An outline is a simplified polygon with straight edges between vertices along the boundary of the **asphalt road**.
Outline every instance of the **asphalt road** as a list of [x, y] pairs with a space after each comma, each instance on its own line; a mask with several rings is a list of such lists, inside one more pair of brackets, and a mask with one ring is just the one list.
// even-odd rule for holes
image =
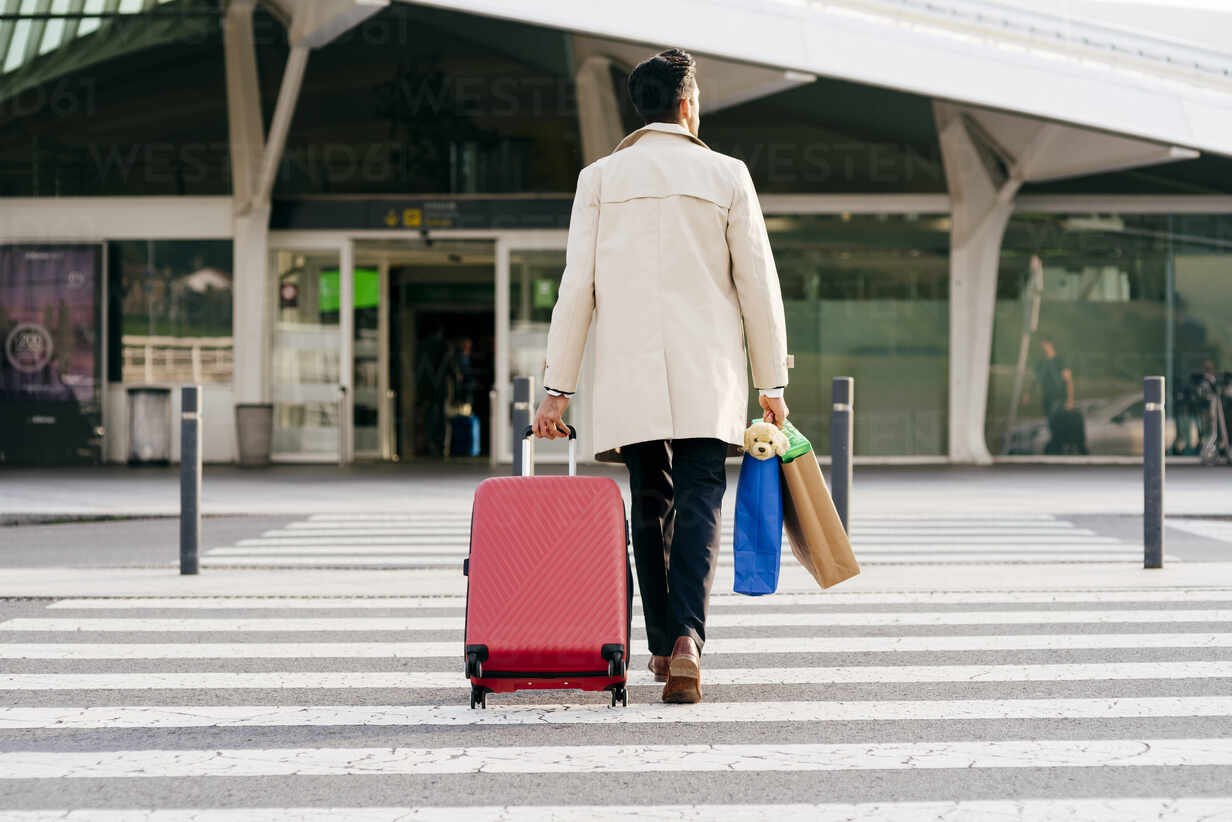
[[[0, 567], [128, 567], [173, 566], [179, 564], [178, 519], [157, 518], [0, 527]], [[1172, 518], [1166, 530], [1166, 551], [1182, 561], [1232, 561], [1232, 520]], [[264, 542], [292, 542], [286, 536], [292, 527], [309, 521], [307, 517], [274, 516], [204, 517], [202, 556], [215, 549], [230, 551], [245, 541], [259, 541], [269, 533], [284, 535], [271, 537]], [[1098, 541], [1114, 540], [1121, 546], [1141, 551], [1141, 517], [1108, 515], [1072, 515], [1055, 519], [1070, 524], [1076, 536], [1055, 551], [1058, 559], [1064, 559], [1065, 550], [1078, 554], [1102, 547]], [[1015, 543], [1003, 541], [1017, 536], [1018, 520], [1011, 514], [998, 524], [996, 517], [984, 543], [1012, 551]], [[347, 539], [348, 554], [364, 555], [363, 538], [372, 522], [342, 521], [336, 532], [345, 536], [348, 527], [358, 535]], [[914, 531], [916, 545], [936, 545], [936, 531], [932, 527]], [[864, 524], [879, 532], [886, 521], [872, 518], [852, 521], [857, 530]], [[456, 531], [446, 534], [450, 547], [457, 548], [465, 541]], [[252, 558], [249, 564], [268, 565], [273, 554]], [[854, 539], [857, 550], [863, 542], [875, 541], [880, 533]], [[909, 524], [902, 526], [899, 536], [912, 537]], [[728, 523], [725, 532], [730, 537], [731, 506], [727, 506]], [[911, 556], [910, 561], [928, 561], [928, 555]], [[1023, 549], [1023, 560], [1030, 560], [1030, 544]], [[441, 533], [425, 525], [425, 535]], [[340, 554], [339, 565], [345, 565], [345, 554]], [[388, 534], [382, 534], [380, 541], [389, 542]], [[458, 524], [466, 524], [462, 514]]]
[[[774, 812], [779, 818], [933, 818], [911, 803], [936, 802], [986, 819], [993, 809], [1044, 809], [1036, 818], [1114, 818], [1108, 809], [1120, 801], [1124, 819], [1156, 818], [1160, 796], [1232, 809], [1232, 591], [986, 594], [765, 598], [716, 597], [705, 664], [701, 706], [659, 706], [658, 686], [646, 681], [641, 629], [635, 631], [634, 683], [628, 708], [608, 708], [604, 696], [571, 691], [492, 696], [488, 711], [470, 711], [460, 663], [461, 631], [433, 620], [461, 618], [459, 598], [404, 600], [391, 607], [378, 600], [184, 600], [176, 607], [142, 601], [0, 601], [0, 817], [33, 810], [170, 808], [237, 809], [248, 820], [262, 807], [281, 819], [293, 808], [322, 808], [322, 818], [355, 818], [361, 809], [427, 806], [461, 814], [463, 806], [548, 806], [524, 818], [579, 818], [582, 806], [635, 806], [674, 819], [664, 805], [749, 806], [796, 803]], [[707, 807], [697, 818], [741, 818], [730, 808]], [[467, 819], [523, 817], [464, 811]], [[396, 811], [376, 811], [368, 818], [395, 819]], [[404, 622], [381, 630], [372, 618]], [[816, 625], [786, 624], [810, 614]], [[808, 650], [776, 651], [774, 641]]]

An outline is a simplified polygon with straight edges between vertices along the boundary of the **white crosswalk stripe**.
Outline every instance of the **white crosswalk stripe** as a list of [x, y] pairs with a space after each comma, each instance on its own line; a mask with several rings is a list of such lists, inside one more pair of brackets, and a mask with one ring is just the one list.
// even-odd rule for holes
[[217, 809], [95, 809], [79, 811], [15, 811], [5, 814], [7, 822], [284, 822], [289, 819], [305, 822], [454, 822], [463, 818], [471, 822], [575, 822], [581, 818], [601, 822], [622, 822], [626, 820], [764, 822], [770, 810], [777, 822], [850, 822], [855, 819], [882, 822], [919, 822], [923, 820], [945, 820], [949, 822], [985, 822], [992, 819], [1008, 822], [1072, 822], [1076, 820], [1098, 820], [1102, 822], [1140, 822], [1147, 819], [1171, 822], [1209, 822], [1226, 819], [1232, 808], [1232, 800], [1217, 798], [1170, 798], [1149, 797], [1129, 799], [1051, 799], [883, 802], [752, 805], [568, 805], [416, 807], [320, 807]]
[[287, 705], [283, 706], [193, 706], [189, 705], [64, 708], [0, 707], [0, 729], [64, 729], [230, 727], [478, 725], [619, 724], [793, 722], [886, 722], [910, 720], [1106, 719], [1160, 717], [1193, 717], [1232, 718], [1232, 697], [1175, 697], [1165, 698], [974, 700], [932, 700], [824, 702], [763, 702], [703, 703], [689, 706], [635, 705], [616, 712], [605, 706], [518, 705], [490, 711], [474, 711], [464, 705], [414, 707], [410, 706]]
[[0, 779], [165, 778], [268, 776], [341, 776], [483, 774], [581, 774], [634, 773], [650, 770], [690, 773], [729, 772], [912, 770], [1009, 768], [1184, 767], [1232, 767], [1232, 739], [1056, 740], [1018, 740], [906, 743], [697, 745], [592, 745], [511, 747], [379, 748], [306, 748], [187, 750], [122, 750], [105, 752], [0, 752]]
[[[1092, 563], [1141, 561], [1141, 544], [1100, 533], [1045, 514], [981, 515], [959, 516], [948, 514], [943, 518], [883, 515], [853, 522], [852, 541], [863, 564], [1033, 563], [1038, 562]], [[216, 545], [204, 554], [202, 565], [218, 567], [273, 567], [306, 568], [340, 567], [449, 568], [461, 562], [469, 550], [470, 513], [460, 512], [429, 515], [319, 514], [225, 545]], [[722, 517], [720, 566], [733, 566], [734, 519], [730, 511]], [[784, 539], [784, 563], [794, 563]], [[1179, 557], [1167, 555], [1166, 562], [1176, 562]]]
[[[420, 820], [660, 819], [909, 820], [1216, 819], [1231, 811], [1232, 757], [1232, 589], [892, 593], [828, 591], [755, 598], [714, 596], [702, 672], [707, 699], [695, 706], [664, 706], [645, 664], [643, 632], [636, 623], [630, 706], [609, 708], [604, 694], [549, 690], [490, 696], [487, 710], [470, 710], [460, 664], [464, 599], [458, 596], [93, 598], [47, 602], [45, 616], [28, 604], [0, 620], [0, 794], [25, 797], [4, 819], [184, 822], [293, 819]], [[664, 795], [627, 790], [629, 783], [658, 774], [682, 774], [693, 784], [698, 805], [664, 805]], [[206, 641], [161, 642], [164, 637], [198, 632]], [[525, 788], [510, 802], [505, 779]], [[784, 783], [795, 773], [827, 776]]]
[[[859, 683], [992, 682], [1032, 682], [1188, 679], [1232, 679], [1232, 660], [1226, 661], [1182, 661], [1161, 665], [1154, 663], [1081, 663], [1077, 664], [917, 666], [913, 665], [764, 668], [706, 668], [706, 683], [713, 685], [812, 685]], [[417, 690], [456, 689], [459, 683], [457, 672], [326, 672], [280, 671], [275, 672], [145, 673], [69, 673], [0, 675], [0, 691], [103, 690], [155, 691], [160, 690], [400, 689]], [[632, 685], [651, 685], [653, 681], [648, 671], [633, 670], [629, 678]]]
[[[889, 636], [718, 638], [707, 640], [706, 648], [709, 653], [752, 655], [1041, 650], [1099, 650], [1145, 648], [1232, 648], [1232, 633], [1184, 633], [1135, 633], [1045, 634]], [[413, 659], [461, 657], [457, 642], [302, 642], [267, 643], [246, 641], [230, 643], [84, 643], [0, 643], [0, 659], [169, 659], [380, 658]]]
[[[835, 589], [814, 593], [777, 593], [771, 597], [748, 597], [712, 592], [710, 604], [712, 610], [758, 608], [786, 609], [797, 606], [852, 605], [940, 605], [1106, 603], [1209, 603], [1232, 602], [1232, 590], [1210, 589], [1170, 589], [1164, 588], [1087, 591], [897, 592], [850, 593]], [[78, 598], [54, 601], [46, 607], [50, 610], [293, 610], [415, 610], [465, 607], [465, 597], [444, 595], [409, 597], [383, 596], [347, 597], [242, 596], [224, 597], [144, 597]], [[635, 599], [634, 610], [640, 609], [640, 603]]]
[[[1043, 611], [1037, 610], [953, 612], [949, 611], [806, 613], [759, 612], [755, 613], [717, 613], [708, 617], [707, 624], [715, 628], [732, 627], [841, 626], [920, 626], [1001, 624], [1014, 625], [1077, 624], [1114, 624], [1209, 623], [1232, 622], [1232, 610], [1185, 610], [1166, 611], [1118, 610]], [[0, 623], [0, 632], [144, 632], [165, 633], [188, 632], [212, 633], [225, 632], [374, 632], [461, 631], [464, 627], [464, 617], [408, 617], [399, 617], [161, 618], [16, 618]]]

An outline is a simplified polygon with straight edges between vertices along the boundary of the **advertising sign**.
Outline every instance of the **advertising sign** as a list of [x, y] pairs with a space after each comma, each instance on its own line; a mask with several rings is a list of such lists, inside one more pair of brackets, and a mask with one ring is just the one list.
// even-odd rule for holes
[[100, 249], [97, 245], [66, 245], [60, 246], [8, 245], [0, 248], [0, 461], [41, 463], [96, 458], [102, 391], [99, 323]]

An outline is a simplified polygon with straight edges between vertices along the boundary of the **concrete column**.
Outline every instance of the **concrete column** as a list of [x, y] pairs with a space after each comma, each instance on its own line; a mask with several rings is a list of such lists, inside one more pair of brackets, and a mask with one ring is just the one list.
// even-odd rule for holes
[[264, 150], [264, 126], [261, 112], [252, 21], [254, 0], [232, 0], [224, 16], [223, 25], [233, 196], [233, 275], [234, 399], [237, 404], [269, 402], [268, 342], [272, 329], [272, 317], [269, 307], [267, 275], [269, 206], [254, 207], [253, 196], [256, 192]]
[[617, 91], [611, 79], [612, 59], [599, 55], [591, 55], [583, 60], [575, 73], [576, 93], [583, 152], [583, 162], [587, 165], [610, 153], [624, 136], [624, 126], [621, 119]]
[[272, 285], [268, 280], [268, 243], [270, 207], [252, 208], [247, 214], [234, 216], [233, 225], [233, 323], [234, 357], [233, 391], [236, 404], [270, 402], [269, 346], [273, 329]]
[[[1013, 208], [1013, 198], [1022, 181], [1014, 175], [1016, 165], [978, 132], [957, 106], [934, 101], [934, 110], [951, 201], [949, 372], [949, 457], [954, 463], [989, 464], [993, 461], [984, 437], [998, 266], [1002, 238]], [[1002, 162], [1010, 174], [1002, 173]]]

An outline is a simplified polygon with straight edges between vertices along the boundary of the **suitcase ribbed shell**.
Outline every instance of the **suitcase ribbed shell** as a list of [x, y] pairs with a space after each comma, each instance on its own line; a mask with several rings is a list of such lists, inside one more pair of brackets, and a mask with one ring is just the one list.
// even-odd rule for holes
[[472, 517], [465, 645], [486, 645], [489, 656], [483, 663], [484, 676], [471, 681], [499, 692], [528, 687], [562, 687], [598, 689], [623, 682], [625, 677], [596, 676], [572, 679], [566, 686], [550, 677], [491, 677], [498, 672], [543, 673], [606, 673], [607, 664], [600, 651], [605, 644], [622, 645], [628, 659], [628, 567], [624, 506], [618, 485], [610, 478], [548, 476], [495, 478], [484, 480], [476, 490]]

